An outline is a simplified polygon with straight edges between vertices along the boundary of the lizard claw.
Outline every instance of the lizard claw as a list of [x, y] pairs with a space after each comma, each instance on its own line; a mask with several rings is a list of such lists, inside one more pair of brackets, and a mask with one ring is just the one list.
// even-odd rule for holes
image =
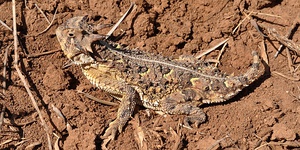
[[120, 123], [121, 122], [117, 119], [115, 120], [109, 124], [109, 126], [106, 130], [103, 136], [101, 136], [102, 140], [103, 138], [102, 149], [107, 149], [106, 146], [109, 142], [115, 140], [115, 139], [117, 132], [121, 133], [122, 131], [122, 129], [124, 125]]
[[104, 134], [101, 138], [103, 139], [107, 139], [109, 138], [113, 140], [115, 139], [117, 132], [118, 130], [120, 134], [122, 130], [122, 127], [124, 126], [121, 125], [119, 120], [115, 119], [117, 120], [115, 120], [109, 124], [109, 126], [106, 130]]
[[190, 125], [190, 123], [196, 124], [194, 125], [198, 128], [200, 124], [206, 121], [206, 117], [205, 114], [203, 115], [199, 115], [201, 116], [197, 115], [187, 116], [184, 118], [184, 126], [189, 127], [187, 128], [192, 128]]

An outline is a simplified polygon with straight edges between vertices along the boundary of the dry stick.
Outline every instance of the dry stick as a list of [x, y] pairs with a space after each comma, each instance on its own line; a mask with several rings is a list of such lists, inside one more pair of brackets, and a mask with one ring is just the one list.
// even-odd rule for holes
[[37, 36], [45, 32], [52, 26], [53, 22], [55, 19], [57, 11], [58, 8], [56, 8], [55, 12], [51, 21], [47, 28], [45, 29], [41, 32], [33, 36]]
[[26, 149], [24, 150], [31, 150], [35, 148], [37, 146], [43, 144], [39, 141], [32, 143], [24, 148]]
[[296, 44], [291, 40], [290, 40], [283, 36], [279, 35], [275, 29], [273, 28], [268, 28], [268, 31], [271, 36], [272, 36], [282, 44], [288, 48], [290, 48], [285, 50], [287, 54], [288, 63], [288, 67], [289, 67], [291, 73], [295, 73], [294, 72], [293, 64], [291, 56], [289, 49], [294, 51], [298, 55], [300, 55], [300, 46]]
[[67, 122], [65, 117], [62, 113], [55, 105], [51, 104], [53, 110], [59, 117], [63, 119], [64, 123], [66, 123]]
[[8, 26], [1, 20], [0, 19], [0, 23], [9, 30], [12, 31], [12, 29]]
[[43, 118], [38, 106], [34, 97], [31, 91], [30, 90], [28, 83], [27, 84], [26, 80], [21, 71], [19, 68], [18, 63], [19, 58], [18, 53], [18, 40], [17, 36], [16, 19], [15, 1], [16, 0], [12, 0], [12, 4], [13, 18], [13, 28], [14, 46], [15, 58], [14, 62], [14, 66], [17, 71], [18, 74], [20, 78], [23, 83], [26, 90], [31, 100], [33, 105], [37, 112], [41, 121], [41, 123], [44, 128], [44, 129], [46, 132], [48, 142], [48, 146], [49, 150], [52, 150], [52, 148], [50, 136], [48, 132], [49, 132], [49, 129], [44, 119]]
[[[277, 15], [269, 14], [265, 13], [261, 13], [253, 11], [251, 11], [252, 14], [255, 15], [260, 15], [264, 16], [262, 15], [267, 16], [280, 18], [282, 19], [282, 17]], [[245, 10], [245, 12], [249, 12], [250, 11]]]
[[288, 68], [289, 66], [290, 73], [293, 73], [294, 71], [292, 58], [290, 53], [289, 49], [285, 49], [285, 50], [287, 54]]
[[259, 27], [257, 23], [252, 17], [251, 14], [253, 13], [249, 13], [249, 15], [243, 12], [244, 15], [250, 20], [250, 24], [264, 37], [268, 37], [267, 36], [263, 34]]
[[274, 73], [278, 75], [293, 81], [300, 81], [300, 77], [290, 77], [283, 74], [279, 72], [275, 71], [271, 72]]
[[0, 142], [0, 146], [10, 143], [14, 141], [23, 140], [27, 140], [24, 138], [20, 138], [22, 139], [17, 138], [13, 138], [8, 140], [7, 140], [1, 143]]
[[[289, 31], [286, 35], [285, 37], [288, 39], [292, 38], [291, 37], [291, 35], [294, 29], [300, 21], [300, 14], [299, 12], [297, 19], [294, 20], [292, 25], [289, 30]], [[281, 52], [283, 48], [283, 44], [281, 44], [276, 53], [274, 56], [274, 58], [277, 58], [280, 53]]]
[[30, 140], [28, 139], [24, 139], [26, 140], [23, 140], [14, 144], [12, 144], [16, 147]]
[[216, 59], [205, 59], [205, 62], [212, 63], [216, 63], [216, 64], [220, 63], [220, 61]]
[[28, 9], [30, 8], [27, 6], [27, 0], [24, 0], [25, 7]]
[[4, 81], [3, 79], [3, 85], [2, 83], [3, 87], [3, 94], [5, 94], [6, 88], [6, 71], [7, 67], [8, 53], [9, 48], [11, 47], [13, 43], [12, 43], [6, 48], [4, 56], [3, 71], [3, 77]]
[[218, 58], [217, 56], [217, 61], [218, 61], [215, 65], [216, 68], [220, 62], [221, 57], [223, 53], [225, 50], [225, 48], [228, 43], [226, 42], [223, 46], [220, 52], [219, 53]]
[[34, 54], [31, 54], [27, 55], [27, 58], [39, 57], [40, 56], [51, 54], [56, 52], [61, 51], [61, 49], [58, 49], [50, 51]]
[[[9, 30], [13, 32], [13, 30], [2, 21], [0, 19], [0, 23]], [[19, 39], [21, 38], [19, 37], [18, 37]], [[21, 44], [21, 46], [22, 46], [22, 45]]]
[[72, 130], [72, 128], [67, 119], [66, 118], [58, 108], [52, 104], [51, 106], [52, 106], [54, 112], [61, 118], [62, 118], [66, 126], [67, 130], [68, 131]]
[[299, 70], [300, 65], [298, 65], [294, 70], [294, 72], [297, 72], [298, 68]]
[[77, 91], [78, 93], [83, 94], [88, 98], [90, 99], [98, 102], [106, 105], [115, 106], [119, 105], [119, 104], [107, 101], [104, 101], [97, 98], [93, 96], [78, 90]]
[[259, 27], [257, 23], [254, 19], [253, 20], [251, 16], [250, 22], [253, 27], [254, 25], [254, 27], [259, 33], [261, 35], [264, 37], [269, 37], [267, 35], [263, 34]]
[[48, 23], [49, 24], [51, 24], [49, 20], [44, 13], [38, 6], [36, 3], [34, 4], [35, 6], [41, 13]]
[[215, 46], [211, 48], [196, 56], [197, 60], [198, 59], [207, 54], [214, 50], [220, 46], [225, 43], [230, 39], [228, 37], [227, 39], [221, 42]]
[[264, 40], [262, 40], [261, 44], [262, 45], [258, 47], [261, 49], [261, 54], [262, 60], [263, 60], [267, 63], [265, 64], [269, 64], [269, 61], [266, 48]]
[[76, 63], [72, 62], [74, 61], [68, 60], [68, 62], [63, 65], [62, 68], [63, 69], [64, 69]]
[[135, 7], [135, 3], [132, 2], [129, 8], [126, 12], [119, 20], [112, 28], [106, 35], [106, 38], [107, 40], [116, 29], [120, 24], [128, 15], [131, 11], [133, 7], [134, 5]]
[[57, 139], [54, 144], [54, 150], [60, 150], [59, 143], [59, 141], [60, 137], [54, 133], [53, 133], [57, 138]]
[[[31, 91], [30, 90], [28, 83], [27, 83], [25, 78], [20, 69], [19, 68], [18, 64], [16, 63], [14, 63], [14, 66], [17, 71], [18, 74], [20, 78], [23, 83], [26, 90], [31, 100], [33, 105], [37, 112], [41, 121], [42, 126], [43, 126], [45, 131], [46, 131], [48, 142], [48, 146], [50, 150], [52, 150], [52, 148], [50, 136], [48, 132], [49, 130], [48, 126], [47, 126], [45, 121], [42, 116], [41, 111], [40, 111], [35, 99]], [[15, 55], [18, 55], [16, 53], [15, 51]], [[19, 56], [15, 56], [17, 57]]]
[[282, 36], [279, 34], [278, 33], [276, 30], [277, 29], [272, 28], [268, 28], [268, 33], [272, 36], [278, 41], [285, 46], [296, 53], [299, 57], [300, 55], [300, 45], [297, 44], [291, 40], [290, 40], [284, 36]]
[[211, 150], [218, 144], [219, 144], [227, 138], [231, 138], [229, 137], [231, 136], [227, 135], [226, 136], [222, 138], [219, 140], [218, 140], [212, 145], [208, 148], [207, 149], [207, 150]]
[[248, 18], [248, 15], [250, 16], [252, 14], [252, 10], [244, 19], [240, 22], [239, 23], [234, 29], [232, 32], [233, 35], [238, 28], [239, 27], [240, 27], [243, 22]]
[[3, 104], [0, 116], [0, 131], [1, 133], [3, 123], [4, 121], [4, 117], [5, 107]]
[[16, 123], [13, 119], [13, 121], [10, 119], [8, 119], [4, 118], [4, 120], [3, 124], [11, 126], [15, 126], [20, 127], [30, 124], [37, 121], [34, 120], [20, 123]]

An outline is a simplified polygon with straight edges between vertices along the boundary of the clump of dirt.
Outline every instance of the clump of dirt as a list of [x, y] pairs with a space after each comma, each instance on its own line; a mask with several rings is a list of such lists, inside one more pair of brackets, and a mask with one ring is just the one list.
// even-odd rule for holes
[[53, 90], [59, 90], [68, 89], [69, 83], [69, 82], [71, 78], [72, 77], [68, 76], [66, 72], [63, 72], [63, 70], [54, 66], [55, 65], [50, 65], [46, 70], [46, 72], [43, 78], [43, 83], [45, 87], [50, 89]]
[[[127, 124], [121, 134], [107, 145], [108, 149], [222, 149], [228, 148], [249, 149], [259, 148], [270, 149], [278, 149], [299, 148], [300, 118], [300, 97], [299, 81], [294, 81], [272, 73], [276, 71], [291, 76], [288, 65], [285, 51], [276, 58], [273, 57], [280, 44], [274, 39], [264, 37], [254, 27], [247, 18], [246, 14], [252, 13], [252, 20], [258, 24], [262, 33], [267, 34], [265, 28], [274, 28], [282, 35], [286, 35], [294, 21], [299, 16], [300, 0], [294, 0], [253, 0], [218, 1], [210, 0], [205, 1], [181, 0], [160, 1], [150, 0], [135, 0], [136, 7], [114, 33], [119, 43], [148, 52], [170, 57], [176, 58], [182, 55], [196, 55], [224, 40], [229, 37], [228, 44], [221, 58], [219, 68], [223, 71], [229, 73], [240, 74], [247, 70], [252, 61], [251, 50], [260, 51], [264, 41], [269, 59], [265, 75], [228, 102], [214, 105], [208, 105], [202, 106], [209, 119], [198, 128], [189, 129], [180, 126], [184, 116], [178, 115], [158, 115], [141, 107], [135, 112], [134, 117]], [[39, 149], [47, 149], [48, 145], [46, 132], [50, 133], [51, 141], [54, 146], [57, 138], [53, 133], [59, 136], [58, 147], [65, 149], [101, 149], [102, 140], [101, 138], [110, 121], [116, 117], [117, 106], [105, 106], [89, 99], [76, 91], [83, 91], [93, 95], [103, 100], [116, 101], [112, 97], [92, 86], [82, 73], [79, 67], [74, 65], [64, 68], [68, 61], [60, 49], [54, 30], [62, 23], [73, 16], [88, 15], [91, 23], [115, 24], [130, 6], [130, 1], [109, 0], [101, 2], [94, 0], [88, 0], [76, 1], [72, 0], [60, 1], [16, 1], [18, 37], [22, 48], [18, 49], [21, 54], [20, 66], [33, 92], [49, 130], [45, 131], [26, 91], [12, 63], [14, 56], [13, 46], [9, 47], [13, 41], [12, 31], [0, 25], [0, 39], [1, 57], [4, 61], [5, 49], [8, 49], [7, 70], [2, 79], [6, 78], [7, 86], [5, 93], [1, 93], [1, 109], [5, 107], [3, 113], [4, 119], [0, 132], [0, 149], [24, 149], [34, 143], [39, 142], [35, 147]], [[12, 3], [8, 1], [0, 1], [0, 10], [7, 13], [1, 13], [0, 20], [12, 28]], [[299, 45], [300, 37], [299, 31], [295, 30], [290, 38]], [[217, 59], [219, 52], [219, 48], [202, 59]], [[66, 123], [54, 110], [54, 106], [61, 111], [71, 128], [67, 128]], [[49, 51], [57, 51], [50, 54], [33, 57], [27, 55], [43, 53]], [[48, 27], [57, 8], [57, 13], [53, 23], [47, 31], [41, 32]], [[291, 55], [295, 64], [299, 63], [298, 56]], [[50, 21], [46, 20], [36, 6], [42, 10]], [[240, 22], [241, 23], [235, 33], [231, 33]], [[108, 30], [103, 30], [104, 35]]]

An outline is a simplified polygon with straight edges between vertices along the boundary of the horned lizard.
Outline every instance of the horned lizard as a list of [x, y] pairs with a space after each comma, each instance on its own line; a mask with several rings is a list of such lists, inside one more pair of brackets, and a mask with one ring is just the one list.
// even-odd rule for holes
[[[223, 74], [216, 68], [208, 64], [191, 57], [188, 59], [172, 59], [165, 57], [148, 53], [138, 50], [132, 50], [124, 48], [118, 48], [119, 45], [105, 39], [104, 35], [94, 34], [95, 26], [87, 24], [87, 16], [81, 16], [72, 18], [68, 20], [57, 28], [56, 33], [58, 40], [65, 55], [82, 69], [84, 75], [90, 80], [92, 84], [109, 93], [115, 98], [121, 101], [120, 103], [116, 119], [110, 123], [108, 128], [104, 134], [104, 138], [114, 139], [118, 131], [121, 132], [123, 127], [127, 122], [132, 114], [137, 103], [145, 107], [168, 114], [181, 114], [186, 115], [183, 123], [189, 127], [189, 123], [193, 123], [197, 126], [206, 121], [206, 114], [198, 107], [205, 103], [219, 103], [230, 99], [258, 78], [261, 74], [261, 69], [259, 69], [260, 60], [257, 52], [253, 52], [253, 64], [245, 73], [239, 76], [235, 76]], [[94, 47], [92, 43], [96, 43], [98, 47], [96, 50]]]

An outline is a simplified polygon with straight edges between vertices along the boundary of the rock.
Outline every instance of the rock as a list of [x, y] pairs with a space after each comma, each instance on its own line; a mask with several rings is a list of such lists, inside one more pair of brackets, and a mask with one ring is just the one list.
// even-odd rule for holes
[[[217, 140], [213, 139], [210, 135], [210, 137], [204, 139], [200, 139], [197, 143], [197, 145], [198, 147], [194, 149], [204, 150], [209, 148], [213, 150], [221, 149], [220, 148], [220, 144], [216, 144]], [[212, 145], [215, 145], [213, 148]]]
[[60, 69], [53, 65], [50, 65], [47, 69], [45, 74], [43, 78], [43, 83], [46, 87], [51, 89], [54, 90], [60, 90], [68, 88], [70, 79], [71, 79], [67, 74]]
[[280, 140], [278, 141], [285, 140], [289, 140], [287, 141], [295, 140], [296, 138], [296, 134], [293, 130], [288, 128], [285, 124], [281, 123], [277, 123], [279, 124], [276, 124], [272, 127], [273, 131], [273, 133], [271, 137], [271, 140]]
[[67, 150], [68, 149], [80, 149], [91, 150], [95, 150], [96, 148], [95, 142], [96, 136], [94, 133], [87, 131], [87, 129], [85, 128], [79, 128], [69, 131], [69, 135], [66, 139], [63, 146], [63, 149]]

